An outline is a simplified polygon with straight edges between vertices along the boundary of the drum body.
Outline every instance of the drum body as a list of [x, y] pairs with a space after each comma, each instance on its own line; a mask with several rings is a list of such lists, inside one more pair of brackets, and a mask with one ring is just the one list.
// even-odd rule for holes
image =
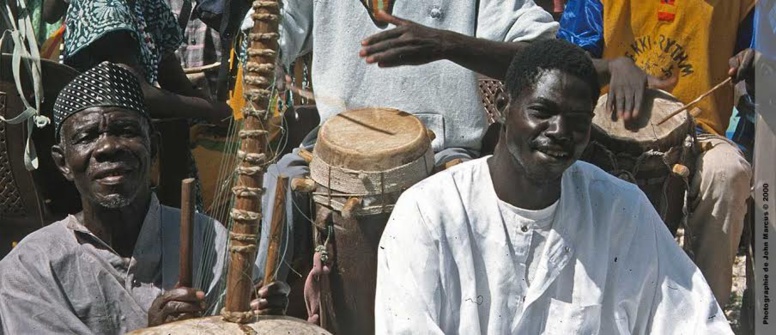
[[174, 322], [155, 327], [137, 330], [127, 333], [129, 335], [187, 335], [191, 334], [204, 335], [251, 334], [258, 335], [284, 335], [288, 334], [303, 335], [329, 335], [330, 333], [317, 326], [313, 325], [302, 320], [285, 316], [257, 316], [257, 321], [252, 323], [242, 324], [223, 321], [222, 317], [218, 316], [199, 318]]
[[324, 280], [321, 298], [321, 326], [336, 334], [369, 334], [374, 332], [374, 302], [377, 268], [377, 254], [378, 244], [393, 207], [401, 192], [431, 174], [434, 164], [431, 136], [418, 118], [394, 109], [364, 109], [345, 112], [329, 119], [321, 127], [310, 165], [311, 177], [318, 186], [312, 194], [315, 205], [315, 244], [325, 246], [332, 272]]
[[645, 94], [644, 109], [647, 115], [640, 115], [637, 123], [638, 131], [626, 130], [621, 120], [613, 121], [606, 109], [607, 95], [601, 96], [596, 107], [590, 142], [581, 159], [589, 162], [622, 179], [637, 184], [650, 200], [672, 233], [675, 233], [685, 215], [686, 192], [697, 155], [694, 133], [695, 125], [689, 113], [682, 113], [668, 120], [663, 125], [656, 125], [668, 114], [683, 105], [676, 98], [665, 92], [657, 90], [647, 90]]

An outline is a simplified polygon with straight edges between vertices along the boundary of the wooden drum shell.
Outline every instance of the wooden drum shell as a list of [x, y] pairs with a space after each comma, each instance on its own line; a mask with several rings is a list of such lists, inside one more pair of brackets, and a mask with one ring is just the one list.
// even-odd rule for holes
[[[374, 314], [377, 265], [377, 255], [380, 238], [391, 213], [345, 218], [338, 212], [319, 204], [316, 204], [315, 245], [323, 245], [328, 236], [327, 252], [331, 255], [329, 263], [331, 270], [322, 286], [328, 288], [321, 291], [321, 326], [335, 334], [370, 334], [374, 332]], [[334, 231], [329, 238], [328, 229], [329, 224]]]
[[581, 159], [591, 163], [620, 178], [637, 184], [646, 195], [671, 231], [675, 234], [684, 216], [684, 209], [687, 187], [692, 174], [681, 176], [672, 173], [672, 168], [677, 164], [686, 167], [688, 171], [693, 171], [697, 155], [694, 137], [695, 125], [689, 113], [683, 113], [672, 118], [662, 125], [656, 125], [665, 116], [683, 105], [676, 98], [665, 92], [657, 90], [646, 90], [643, 108], [647, 113], [638, 117], [637, 124], [639, 128], [636, 132], [625, 129], [622, 120], [612, 120], [606, 108], [607, 96], [603, 95], [599, 100], [595, 112], [590, 141]]
[[377, 269], [377, 256], [380, 238], [389, 218], [392, 208], [402, 191], [431, 174], [434, 166], [430, 135], [420, 120], [410, 114], [393, 109], [367, 108], [342, 113], [330, 119], [321, 127], [310, 165], [311, 176], [316, 185], [313, 197], [315, 204], [314, 245], [326, 245], [331, 273], [322, 277], [321, 308], [321, 326], [336, 334], [370, 334], [374, 332], [374, 312]]

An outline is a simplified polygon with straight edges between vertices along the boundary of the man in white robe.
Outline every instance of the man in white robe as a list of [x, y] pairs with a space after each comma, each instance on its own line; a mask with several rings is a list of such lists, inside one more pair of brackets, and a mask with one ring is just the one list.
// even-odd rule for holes
[[513, 60], [506, 78], [507, 93], [503, 100], [502, 131], [494, 155], [465, 163], [431, 177], [406, 191], [397, 202], [379, 245], [375, 317], [378, 334], [732, 334], [725, 317], [698, 268], [688, 258], [674, 240], [644, 194], [634, 185], [624, 182], [587, 163], [577, 161], [589, 140], [593, 110], [601, 89], [593, 66], [582, 50], [561, 41], [536, 42]]

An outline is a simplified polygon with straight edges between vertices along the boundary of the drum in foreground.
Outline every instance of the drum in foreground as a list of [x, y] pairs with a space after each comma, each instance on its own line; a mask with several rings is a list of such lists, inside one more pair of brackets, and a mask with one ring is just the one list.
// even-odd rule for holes
[[656, 90], [646, 90], [644, 100], [645, 114], [640, 115], [637, 122], [638, 130], [632, 131], [625, 128], [622, 120], [613, 121], [606, 107], [607, 95], [601, 96], [596, 107], [590, 142], [581, 158], [624, 180], [637, 184], [648, 197], [671, 231], [675, 233], [683, 217], [686, 192], [697, 155], [694, 135], [695, 125], [689, 113], [682, 113], [671, 118], [661, 125], [656, 124], [683, 104], [667, 92]]
[[242, 324], [223, 321], [222, 317], [218, 316], [211, 317], [192, 319], [174, 322], [155, 327], [138, 330], [127, 333], [129, 335], [187, 335], [191, 334], [202, 335], [250, 334], [255, 335], [285, 335], [289, 334], [300, 335], [329, 335], [332, 334], [319, 327], [311, 324], [299, 319], [285, 316], [257, 316], [257, 321], [252, 323]]
[[311, 177], [317, 186], [312, 194], [315, 204], [316, 245], [326, 246], [332, 271], [323, 284], [321, 300], [321, 326], [336, 334], [369, 334], [374, 332], [374, 300], [376, 281], [378, 244], [392, 209], [401, 192], [430, 175], [434, 165], [431, 136], [419, 119], [410, 114], [393, 109], [370, 108], [345, 112], [331, 118], [321, 126], [310, 166]]

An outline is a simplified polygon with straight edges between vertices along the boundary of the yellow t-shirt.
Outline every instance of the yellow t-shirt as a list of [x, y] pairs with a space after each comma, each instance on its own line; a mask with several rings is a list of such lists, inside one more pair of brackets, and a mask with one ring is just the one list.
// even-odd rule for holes
[[[734, 52], [739, 24], [754, 6], [756, 0], [602, 0], [603, 6], [604, 49], [603, 57], [609, 59], [624, 56], [632, 58], [646, 73], [663, 79], [677, 76], [677, 83], [671, 93], [686, 104], [727, 78], [729, 68], [728, 61]], [[724, 134], [733, 108], [733, 89], [729, 84], [703, 100], [698, 106], [702, 111], [696, 120], [700, 126], [711, 133]]]

